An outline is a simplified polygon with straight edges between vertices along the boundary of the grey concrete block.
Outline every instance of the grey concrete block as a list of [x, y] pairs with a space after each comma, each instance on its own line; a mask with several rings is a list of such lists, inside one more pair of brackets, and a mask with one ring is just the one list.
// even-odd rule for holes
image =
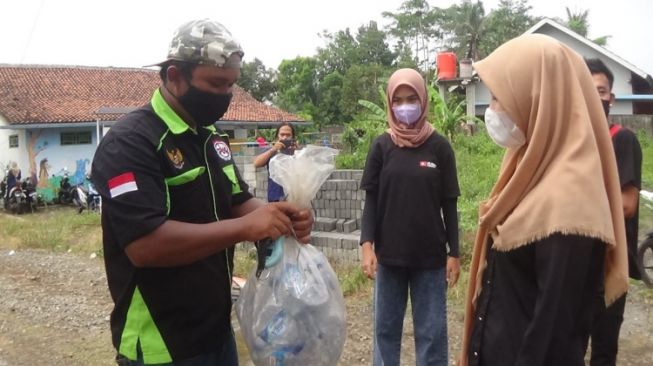
[[357, 229], [357, 224], [356, 220], [348, 220], [343, 223], [343, 230], [341, 230], [345, 233], [350, 233]]
[[345, 220], [339, 218], [336, 222], [336, 231], [339, 232], [343, 232], [344, 230], [344, 226]]

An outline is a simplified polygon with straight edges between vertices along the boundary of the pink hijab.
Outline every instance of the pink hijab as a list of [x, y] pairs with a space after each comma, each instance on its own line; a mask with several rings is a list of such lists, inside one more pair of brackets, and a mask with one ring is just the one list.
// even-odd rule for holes
[[[387, 111], [387, 116], [389, 128], [387, 131], [396, 145], [400, 147], [407, 147], [411, 148], [418, 147], [428, 139], [435, 130], [426, 119], [428, 112], [428, 100], [425, 82], [422, 76], [415, 69], [404, 68], [394, 72], [389, 79], [386, 93], [388, 110]], [[402, 85], [406, 85], [412, 88], [418, 95], [421, 105], [422, 113], [417, 122], [410, 127], [400, 122], [396, 119], [392, 110], [392, 101], [397, 88]]]

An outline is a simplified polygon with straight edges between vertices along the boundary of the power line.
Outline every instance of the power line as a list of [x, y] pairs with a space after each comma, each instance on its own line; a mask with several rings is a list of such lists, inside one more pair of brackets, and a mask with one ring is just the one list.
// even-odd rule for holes
[[41, 0], [41, 2], [38, 9], [31, 29], [29, 33], [26, 45], [20, 60], [21, 65], [24, 61], [26, 56], [32, 40], [33, 35], [39, 20], [41, 12], [45, 2], [45, 0]]

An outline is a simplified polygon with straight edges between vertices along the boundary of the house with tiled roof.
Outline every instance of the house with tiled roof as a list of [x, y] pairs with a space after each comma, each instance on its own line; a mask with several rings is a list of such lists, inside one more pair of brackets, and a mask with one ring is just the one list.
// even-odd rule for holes
[[[106, 131], [125, 113], [149, 102], [153, 91], [160, 85], [158, 71], [146, 69], [99, 67], [24, 65], [0, 65], [0, 165], [3, 169], [12, 162], [17, 162], [22, 171], [23, 178], [30, 176], [37, 181], [41, 189], [53, 188], [52, 178], [61, 176], [65, 170], [70, 173], [73, 183], [82, 181], [88, 172], [97, 144]], [[305, 123], [299, 117], [260, 102], [236, 85], [230, 108], [217, 125], [237, 141], [244, 141], [247, 137], [247, 129], [272, 127], [283, 121], [294, 123]]]
[[[585, 58], [597, 58], [603, 61], [614, 75], [614, 82], [612, 90], [615, 95], [615, 101], [610, 110], [610, 120], [638, 129], [643, 129], [653, 134], [653, 79], [650, 74], [639, 68], [608, 49], [597, 44], [551, 19], [544, 18], [527, 30], [524, 34], [543, 34], [554, 38], [568, 46]], [[467, 102], [467, 114], [482, 117], [490, 102], [491, 95], [489, 90], [478, 77], [462, 76], [438, 81], [440, 92], [444, 97], [449, 90], [453, 90], [463, 86]]]
[[[539, 21], [523, 34], [542, 34], [550, 36], [565, 44], [585, 58], [600, 58], [614, 74], [614, 83], [612, 91], [615, 95], [615, 103], [611, 108], [610, 114], [614, 118], [627, 118], [634, 115], [653, 115], [653, 79], [650, 74], [639, 68], [608, 49], [597, 44], [551, 19], [546, 18]], [[474, 98], [476, 115], [482, 115], [489, 104], [490, 99], [490, 92], [481, 81], [476, 85]]]

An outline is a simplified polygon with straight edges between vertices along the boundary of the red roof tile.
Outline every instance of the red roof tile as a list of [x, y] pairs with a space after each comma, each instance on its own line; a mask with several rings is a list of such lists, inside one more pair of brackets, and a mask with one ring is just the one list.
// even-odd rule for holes
[[[114, 121], [120, 114], [96, 114], [101, 107], [118, 108], [134, 108], [146, 104], [150, 100], [153, 90], [159, 86], [160, 80], [157, 71], [144, 69], [100, 67], [23, 65], [0, 65], [0, 114], [11, 124], [54, 123], [86, 122], [95, 120]], [[234, 97], [228, 111], [222, 119], [223, 121], [254, 122], [302, 121], [299, 117], [259, 102], [237, 85], [234, 89]]]

